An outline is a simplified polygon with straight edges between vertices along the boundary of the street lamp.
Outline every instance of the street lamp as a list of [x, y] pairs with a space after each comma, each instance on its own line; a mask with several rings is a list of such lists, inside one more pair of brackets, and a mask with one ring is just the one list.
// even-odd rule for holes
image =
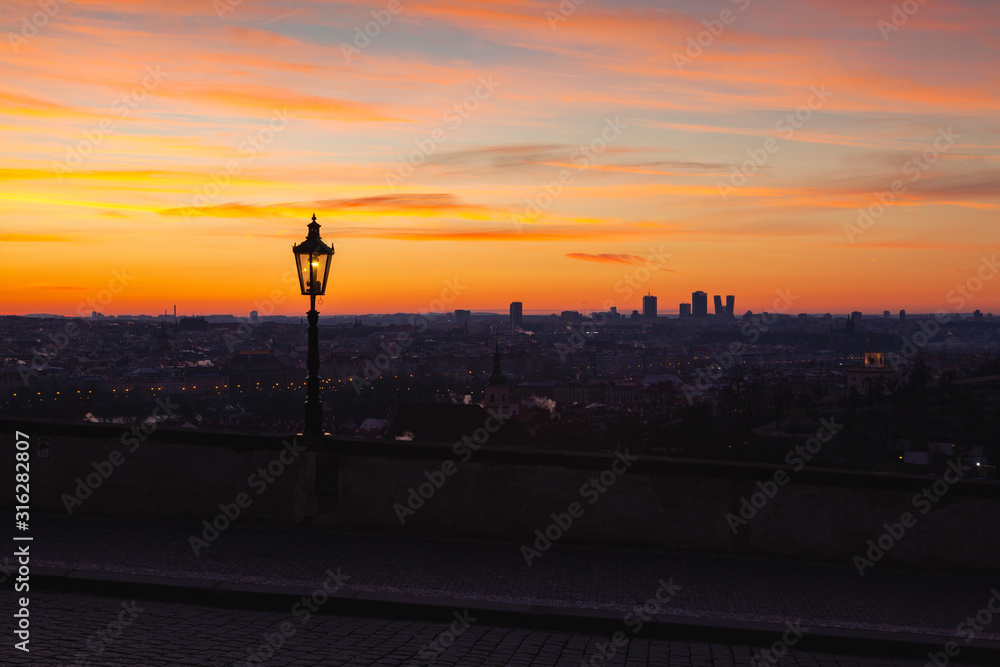
[[305, 421], [303, 436], [323, 436], [322, 421], [322, 405], [319, 394], [319, 375], [318, 313], [316, 309], [316, 295], [322, 296], [325, 292], [334, 249], [323, 242], [320, 237], [320, 227], [314, 214], [309, 225], [306, 240], [292, 246], [297, 266], [298, 277], [302, 294], [310, 296], [310, 309], [307, 314], [308, 320], [307, 382], [307, 397], [305, 403]]

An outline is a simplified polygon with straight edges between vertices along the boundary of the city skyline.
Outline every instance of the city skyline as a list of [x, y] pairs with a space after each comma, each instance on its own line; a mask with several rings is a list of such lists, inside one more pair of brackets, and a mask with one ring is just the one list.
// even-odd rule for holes
[[[527, 302], [569, 308], [634, 308], [638, 296], [651, 290], [672, 306], [694, 287], [722, 295], [738, 284], [742, 309], [764, 310], [779, 289], [793, 291], [803, 312], [881, 311], [888, 303], [915, 313], [951, 308], [946, 295], [975, 273], [996, 240], [996, 116], [1000, 95], [991, 84], [998, 21], [989, 2], [926, 3], [901, 18], [880, 3], [678, 2], [668, 10], [622, 3], [398, 3], [393, 11], [366, 3], [304, 4], [164, 2], [122, 5], [84, 0], [39, 15], [37, 2], [12, 3], [0, 65], [4, 151], [0, 299], [4, 313], [71, 312], [123, 270], [135, 278], [103, 310], [109, 313], [152, 312], [183, 298], [197, 312], [245, 311], [277, 290], [286, 297], [276, 311], [291, 315], [306, 310], [285, 278], [292, 266], [287, 247], [300, 239], [313, 212], [337, 250], [323, 313], [417, 311], [439, 298], [448, 281], [460, 281], [464, 308], [502, 307], [514, 292]], [[967, 306], [987, 311], [998, 302], [996, 284], [988, 283]], [[824, 39], [806, 39], [820, 25]]]
[[[977, 313], [991, 317], [993, 312], [974, 309], [951, 311], [944, 309], [924, 312], [901, 309], [889, 309], [866, 311], [839, 311], [812, 312], [793, 309], [786, 310], [764, 309], [756, 311], [749, 309], [733, 314], [736, 319], [741, 318], [748, 310], [753, 313], [769, 312], [776, 315], [821, 317], [830, 316], [837, 318], [850, 317], [855, 313], [861, 313], [865, 319], [898, 319], [940, 316], [973, 316]], [[424, 314], [438, 316], [454, 315], [455, 311], [468, 312], [470, 317], [486, 315], [497, 316], [509, 315], [509, 308], [473, 308], [469, 309], [450, 309], [430, 311], [375, 311], [321, 314], [320, 319], [393, 316], [403, 314]], [[305, 313], [273, 313], [266, 315], [252, 310], [244, 313], [239, 311], [221, 312], [177, 312], [177, 319], [216, 317], [231, 317], [237, 319], [244, 319], [256, 316], [263, 320], [271, 317], [294, 318], [305, 317]], [[555, 308], [523, 309], [521, 317], [538, 317], [557, 316], [566, 312], [575, 312], [585, 315], [613, 312], [609, 309], [600, 310]], [[126, 319], [130, 317], [158, 319], [163, 318], [174, 319], [174, 314], [136, 312], [132, 313], [112, 314], [95, 311], [98, 317]], [[0, 317], [37, 317], [92, 318], [92, 313], [82, 315], [41, 312], [0, 314]], [[692, 317], [691, 313], [684, 313], [681, 308], [658, 308], [658, 318]], [[642, 316], [641, 307], [630, 311], [616, 310], [617, 314], [627, 319], [635, 312]], [[710, 312], [706, 316], [710, 318], [728, 319], [728, 315], [720, 316]], [[690, 303], [681, 303], [680, 306], [690, 306]]]

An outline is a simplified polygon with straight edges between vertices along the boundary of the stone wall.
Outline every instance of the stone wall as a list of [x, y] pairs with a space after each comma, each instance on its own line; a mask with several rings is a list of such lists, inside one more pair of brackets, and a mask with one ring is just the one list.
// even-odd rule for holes
[[[0, 418], [0, 466], [0, 508], [13, 509], [14, 428], [28, 431], [31, 443], [31, 511], [65, 512], [69, 501], [74, 513], [209, 519], [244, 492], [250, 503], [241, 510], [241, 520], [289, 524], [305, 523], [355, 529], [508, 539], [542, 550], [550, 540], [654, 545], [683, 549], [762, 554], [849, 563], [858, 555], [877, 563], [917, 567], [1000, 571], [1000, 532], [996, 529], [1000, 506], [1000, 483], [950, 475], [953, 484], [938, 478], [732, 463], [491, 448], [456, 451], [451, 445], [324, 439], [296, 442], [308, 450], [292, 458], [290, 438], [160, 429], [132, 451], [121, 440], [122, 427], [30, 423]], [[47, 439], [49, 458], [39, 458], [37, 445]]]
[[[933, 479], [784, 469], [772, 466], [750, 466], [740, 474], [728, 464], [697, 463], [689, 465], [641, 460], [598, 495], [590, 479], [599, 479], [601, 470], [549, 465], [500, 464], [474, 461], [457, 464], [455, 472], [431, 492], [441, 461], [352, 455], [342, 460], [337, 522], [344, 527], [445, 535], [472, 535], [546, 545], [535, 531], [569, 541], [645, 544], [683, 549], [751, 553], [850, 563], [856, 554], [876, 563], [924, 567], [1000, 570], [1000, 531], [996, 530], [1000, 499], [1000, 484], [974, 480], [950, 485], [941, 497], [934, 493]], [[774, 484], [774, 473], [782, 469], [788, 477], [785, 485]], [[581, 506], [568, 523], [566, 516], [573, 501]], [[919, 495], [925, 487], [937, 501]]]

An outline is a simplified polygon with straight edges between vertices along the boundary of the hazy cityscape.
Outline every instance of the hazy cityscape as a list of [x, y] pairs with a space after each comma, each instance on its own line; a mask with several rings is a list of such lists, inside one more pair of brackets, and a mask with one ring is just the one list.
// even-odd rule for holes
[[[462, 437], [463, 418], [429, 429], [401, 406], [431, 403], [498, 410], [523, 427], [508, 435], [508, 444], [548, 449], [608, 451], [627, 445], [646, 454], [780, 463], [794, 434], [809, 432], [822, 416], [836, 415], [851, 428], [841, 447], [827, 447], [818, 465], [881, 471], [924, 472], [954, 456], [975, 462], [984, 476], [993, 474], [1000, 399], [995, 386], [999, 370], [1000, 320], [981, 312], [946, 314], [794, 314], [794, 295], [776, 299], [780, 312], [732, 314], [734, 297], [715, 297], [715, 312], [707, 312], [707, 294], [696, 291], [676, 316], [657, 314], [657, 296], [643, 296], [642, 310], [524, 315], [522, 302], [513, 302], [507, 315], [457, 309], [451, 312], [326, 317], [320, 319], [320, 369], [325, 428], [336, 436], [375, 439], [456, 441]], [[301, 317], [261, 316], [256, 310], [247, 316], [104, 316], [95, 312], [88, 318], [0, 317], [0, 339], [3, 343], [2, 408], [8, 415], [123, 424], [145, 418], [155, 397], [164, 397], [179, 405], [166, 423], [190, 428], [286, 434], [297, 429], [305, 374], [305, 342]], [[508, 394], [502, 404], [487, 401], [485, 391], [497, 351]], [[948, 406], [959, 406], [965, 419], [950, 419]]]

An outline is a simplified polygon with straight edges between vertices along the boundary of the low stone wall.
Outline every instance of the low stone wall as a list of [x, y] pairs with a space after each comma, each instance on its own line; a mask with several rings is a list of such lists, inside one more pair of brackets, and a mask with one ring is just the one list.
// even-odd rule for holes
[[[31, 511], [45, 511], [159, 517], [213, 519], [224, 505], [240, 504], [241, 521], [324, 525], [355, 529], [510, 539], [527, 546], [526, 557], [543, 553], [553, 541], [641, 544], [683, 549], [762, 554], [856, 564], [863, 571], [874, 564], [1000, 572], [1000, 537], [995, 518], [1000, 512], [1000, 482], [971, 479], [965, 470], [937, 478], [630, 456], [621, 451], [617, 456], [482, 447], [479, 451], [419, 443], [321, 439], [308, 441], [241, 434], [159, 429], [130, 452], [121, 427], [78, 425], [0, 419], [1, 508], [14, 508], [14, 428], [28, 432], [31, 445]], [[39, 458], [38, 444], [48, 443], [48, 458]]]
[[[279, 439], [254, 439], [251, 443], [230, 434], [215, 443], [184, 444], [182, 431], [166, 438], [162, 432], [155, 432], [145, 441], [121, 436], [124, 428], [113, 429], [120, 437], [106, 438], [107, 427], [97, 430], [83, 428], [80, 435], [47, 435], [47, 429], [30, 428], [22, 423], [20, 429], [27, 429], [30, 455], [30, 494], [32, 511], [68, 512], [74, 514], [211, 519], [221, 511], [219, 505], [238, 502], [242, 520], [290, 523], [301, 523], [310, 513], [308, 490], [313, 486], [315, 455], [303, 448], [299, 453]], [[4, 440], [0, 464], [6, 473], [0, 481], [3, 508], [13, 509], [15, 448], [14, 431], [0, 435]], [[39, 446], [47, 447], [47, 458], [40, 457]]]
[[472, 461], [455, 464], [455, 471], [441, 480], [442, 460], [350, 455], [342, 460], [337, 518], [342, 527], [446, 535], [469, 535], [517, 540], [539, 552], [553, 539], [658, 545], [672, 548], [761, 554], [854, 563], [862, 572], [875, 563], [946, 569], [1000, 570], [1000, 536], [995, 519], [1000, 508], [1000, 484], [986, 481], [961, 481], [951, 485], [934, 479], [787, 468], [641, 459], [620, 476], [607, 474], [612, 459], [605, 459], [603, 470], [588, 459], [586, 468]]

